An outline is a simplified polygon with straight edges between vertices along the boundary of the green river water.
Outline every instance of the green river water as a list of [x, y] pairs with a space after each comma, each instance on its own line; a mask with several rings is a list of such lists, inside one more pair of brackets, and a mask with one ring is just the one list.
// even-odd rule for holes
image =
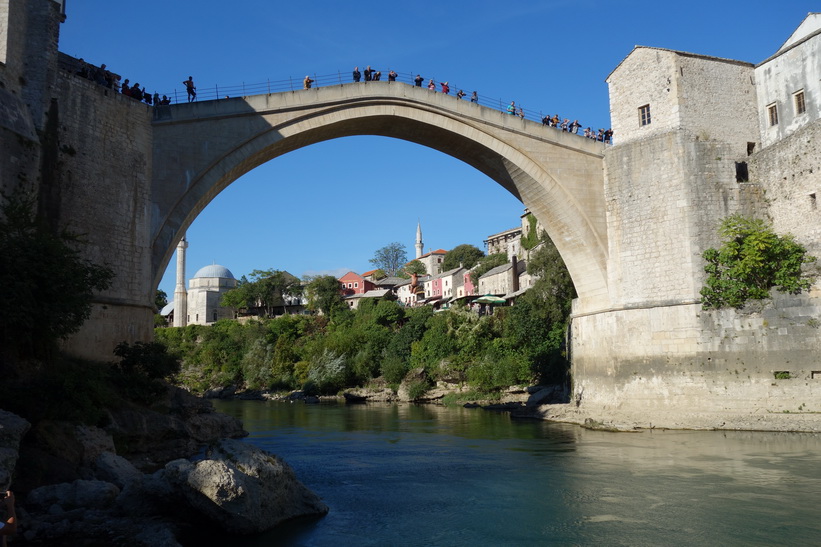
[[633, 546], [688, 545], [821, 545], [821, 434], [746, 432], [649, 431], [638, 433], [616, 433], [588, 430], [572, 425], [513, 419], [506, 413], [436, 406], [319, 404], [243, 401], [216, 401], [216, 409], [241, 419], [251, 436], [246, 440], [286, 459], [301, 480], [331, 507], [324, 518], [293, 522], [259, 537], [229, 540], [229, 545], [250, 546], [291, 545], [426, 545], [615, 545]]

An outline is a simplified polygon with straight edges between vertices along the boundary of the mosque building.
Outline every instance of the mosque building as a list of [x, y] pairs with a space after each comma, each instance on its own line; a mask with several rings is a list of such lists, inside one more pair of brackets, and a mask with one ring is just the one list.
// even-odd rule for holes
[[233, 308], [220, 306], [223, 294], [237, 287], [237, 280], [229, 269], [217, 264], [206, 266], [197, 271], [193, 278], [189, 279], [189, 287], [186, 292], [184, 280], [185, 276], [185, 255], [188, 244], [185, 236], [177, 246], [177, 283], [174, 295], [174, 300], [162, 309], [161, 314], [167, 318], [173, 312], [173, 326], [182, 327], [191, 324], [207, 325], [222, 319], [233, 319], [235, 312]]

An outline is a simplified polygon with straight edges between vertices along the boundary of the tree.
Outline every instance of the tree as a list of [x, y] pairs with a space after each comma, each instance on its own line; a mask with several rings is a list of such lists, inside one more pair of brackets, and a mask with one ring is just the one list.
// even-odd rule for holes
[[155, 304], [156, 312], [159, 313], [168, 303], [167, 296], [166, 292], [160, 289], [157, 289], [155, 295]]
[[369, 260], [375, 267], [382, 270], [389, 276], [394, 276], [407, 261], [407, 255], [404, 244], [394, 242], [376, 251], [373, 258]]
[[296, 295], [301, 293], [301, 284], [298, 278], [285, 271], [270, 270], [255, 270], [250, 273], [251, 280], [240, 284], [234, 289], [225, 293], [221, 301], [221, 305], [237, 308], [248, 308], [255, 307], [260, 308], [266, 317], [273, 317], [276, 307], [282, 306], [283, 314], [286, 310], [285, 295]]
[[707, 263], [704, 269], [708, 275], [701, 292], [703, 309], [714, 309], [724, 307], [742, 308], [747, 301], [767, 298], [772, 288], [795, 295], [811, 287], [812, 279], [801, 279], [801, 265], [816, 261], [815, 257], [808, 257], [803, 246], [795, 242], [792, 235], [778, 236], [762, 220], [746, 218], [740, 215], [732, 215], [723, 221], [719, 230], [724, 242], [720, 249], [710, 248], [702, 254]]
[[567, 379], [569, 364], [564, 351], [565, 334], [573, 300], [576, 296], [576, 291], [565, 264], [552, 241], [545, 232], [541, 232], [539, 240], [541, 244], [531, 255], [528, 265], [528, 273], [538, 278], [533, 286], [517, 300], [514, 306], [510, 308], [505, 326], [505, 338], [509, 341], [509, 345], [523, 354], [531, 365], [531, 371], [539, 376], [543, 382], [561, 383]]
[[309, 309], [318, 311], [327, 316], [331, 316], [334, 310], [344, 308], [345, 304], [340, 293], [340, 288], [338, 279], [333, 276], [325, 275], [312, 279], [306, 286], [306, 293], [308, 300], [308, 305]]
[[478, 285], [479, 278], [490, 270], [507, 263], [508, 261], [506, 253], [497, 253], [486, 256], [481, 259], [476, 267], [472, 270], [471, 277], [477, 287]]
[[47, 357], [56, 347], [57, 341], [76, 332], [90, 315], [95, 292], [108, 289], [115, 274], [109, 267], [95, 264], [81, 257], [78, 247], [82, 242], [79, 236], [68, 231], [53, 232], [35, 217], [35, 199], [21, 191], [16, 191], [9, 196], [4, 196], [5, 202], [0, 209], [0, 292], [4, 307], [0, 320], [0, 344], [10, 353]]
[[420, 275], [426, 275], [427, 271], [425, 266], [422, 262], [417, 259], [414, 259], [406, 264], [402, 270], [398, 273], [404, 277], [409, 277], [413, 274]]
[[476, 265], [485, 255], [483, 251], [472, 245], [468, 244], [463, 244], [455, 247], [446, 253], [442, 265], [442, 271], [448, 271], [457, 268], [461, 265], [469, 269]]
[[386, 279], [387, 275], [384, 270], [380, 269], [377, 269], [373, 271], [371, 275], [372, 279], [377, 280]]

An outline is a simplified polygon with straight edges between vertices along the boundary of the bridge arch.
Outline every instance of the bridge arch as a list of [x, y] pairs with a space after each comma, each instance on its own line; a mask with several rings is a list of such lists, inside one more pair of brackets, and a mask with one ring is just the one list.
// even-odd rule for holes
[[599, 308], [607, 297], [606, 268], [607, 245], [603, 202], [602, 145], [452, 97], [405, 85], [385, 82], [342, 86], [174, 106], [159, 112], [154, 124], [154, 178], [152, 188], [152, 271], [156, 287], [174, 251], [176, 244], [196, 217], [220, 192], [244, 174], [274, 158], [315, 143], [348, 136], [373, 135], [401, 139], [435, 149], [471, 165], [520, 199], [542, 222], [566, 262], [582, 302]]

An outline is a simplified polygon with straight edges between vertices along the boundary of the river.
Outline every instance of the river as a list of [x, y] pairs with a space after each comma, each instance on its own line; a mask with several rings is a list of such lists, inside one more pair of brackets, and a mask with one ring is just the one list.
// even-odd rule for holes
[[239, 546], [322, 545], [454, 545], [818, 545], [821, 541], [821, 519], [817, 516], [821, 494], [821, 434], [798, 433], [671, 431], [652, 430], [639, 433], [616, 433], [588, 430], [572, 425], [513, 419], [506, 413], [436, 406], [319, 404], [243, 401], [216, 401], [217, 410], [240, 418], [251, 435], [246, 440], [284, 458], [295, 470], [299, 478], [331, 507], [327, 517], [290, 523], [262, 536], [229, 542]]

